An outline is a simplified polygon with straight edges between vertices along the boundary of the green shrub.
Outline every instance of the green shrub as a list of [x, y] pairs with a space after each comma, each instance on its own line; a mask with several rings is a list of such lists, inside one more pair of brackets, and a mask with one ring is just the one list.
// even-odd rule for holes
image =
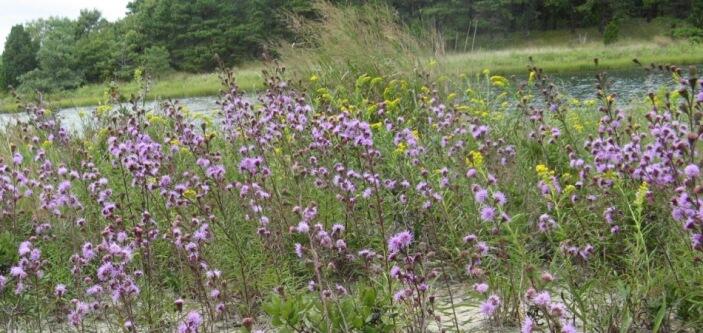
[[20, 81], [21, 83], [18, 90], [25, 93], [37, 91], [44, 92], [51, 92], [75, 89], [81, 86], [83, 82], [80, 74], [68, 68], [62, 68], [60, 67], [55, 70], [35, 69], [21, 76]]
[[607, 24], [605, 28], [604, 35], [604, 44], [610, 44], [614, 42], [618, 39], [619, 31], [619, 26], [618, 21], [614, 20]]
[[389, 309], [376, 288], [366, 287], [360, 290], [358, 294], [328, 300], [324, 303], [315, 294], [300, 294], [292, 296], [283, 297], [276, 295], [263, 305], [263, 309], [271, 318], [271, 324], [278, 329], [278, 332], [311, 331], [323, 332], [331, 329], [337, 332], [349, 331], [356, 332], [391, 332], [395, 330], [392, 324], [383, 320], [385, 313]]
[[171, 70], [170, 63], [170, 55], [168, 51], [165, 47], [161, 46], [153, 46], [146, 49], [142, 58], [142, 65], [146, 73], [154, 77], [159, 77], [165, 74]]
[[688, 26], [690, 27], [682, 27], [676, 28], [672, 30], [672, 37], [676, 39], [687, 39], [693, 43], [699, 43], [703, 41], [703, 29], [698, 28]]

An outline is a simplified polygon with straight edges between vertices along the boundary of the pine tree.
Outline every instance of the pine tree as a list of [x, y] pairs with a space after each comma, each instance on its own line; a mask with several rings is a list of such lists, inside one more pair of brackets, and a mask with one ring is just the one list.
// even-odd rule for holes
[[31, 38], [22, 25], [14, 25], [5, 43], [5, 48], [2, 57], [2, 61], [3, 65], [0, 74], [2, 78], [0, 81], [5, 85], [1, 88], [5, 88], [10, 85], [15, 86], [18, 84], [18, 78], [22, 75], [36, 68], [37, 66], [37, 60], [36, 56], [38, 49], [38, 45], [33, 42]]

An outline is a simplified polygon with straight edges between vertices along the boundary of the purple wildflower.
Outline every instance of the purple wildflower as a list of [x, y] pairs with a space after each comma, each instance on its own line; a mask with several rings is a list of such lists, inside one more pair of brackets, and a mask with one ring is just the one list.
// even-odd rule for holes
[[388, 247], [391, 253], [396, 253], [408, 247], [413, 240], [413, 234], [408, 231], [403, 231], [398, 233], [390, 238], [388, 242]]
[[542, 292], [537, 294], [534, 299], [534, 303], [537, 305], [544, 306], [548, 306], [551, 302], [551, 298], [549, 293], [545, 291]]
[[179, 333], [195, 333], [199, 332], [199, 328], [202, 323], [202, 316], [196, 311], [190, 311], [187, 315], [183, 322], [179, 325], [178, 330]]
[[561, 332], [564, 333], [577, 333], [577, 330], [571, 323], [565, 322], [563, 323], [562, 324], [562, 328]]
[[487, 291], [489, 287], [488, 284], [481, 282], [482, 283], [477, 283], [473, 285], [473, 289], [477, 292], [482, 294], [486, 292]]
[[689, 164], [689, 165], [685, 167], [684, 172], [689, 179], [692, 179], [698, 177], [700, 173], [699, 167], [697, 165], [693, 164]]
[[495, 218], [496, 214], [496, 212], [495, 208], [488, 206], [481, 208], [480, 214], [480, 218], [484, 221], [487, 222], [491, 221]]
[[60, 297], [61, 297], [66, 294], [67, 289], [65, 285], [63, 284], [57, 284], [54, 291], [55, 296]]
[[532, 319], [530, 316], [526, 316], [522, 324], [520, 333], [532, 333], [534, 324]]
[[487, 300], [482, 303], [479, 307], [480, 312], [485, 316], [488, 317], [492, 316], [500, 305], [502, 303], [501, 302], [500, 298], [496, 295], [491, 295]]
[[300, 243], [296, 243], [295, 246], [295, 252], [298, 257], [301, 258], [303, 257], [303, 248], [301, 244]]

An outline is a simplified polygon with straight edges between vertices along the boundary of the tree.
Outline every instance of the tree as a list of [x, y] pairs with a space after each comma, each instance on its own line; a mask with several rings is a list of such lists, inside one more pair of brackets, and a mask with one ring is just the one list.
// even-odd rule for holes
[[695, 27], [703, 29], [703, 0], [693, 0], [692, 3], [692, 7], [690, 11], [689, 18], [688, 17], [689, 20]]
[[80, 15], [75, 24], [75, 32], [77, 40], [101, 28], [106, 26], [108, 22], [103, 18], [101, 12], [95, 9], [91, 10], [84, 9], [80, 11]]
[[[0, 74], [0, 91], [4, 90], [6, 88], [3, 88], [9, 86], [4, 82], [4, 78], [3, 75]], [[2, 58], [0, 55], [0, 73], [4, 72], [3, 71], [3, 67]]]
[[75, 26], [74, 22], [68, 19], [51, 18], [47, 24], [48, 28], [41, 43], [41, 47], [37, 53], [37, 58], [39, 67], [21, 76], [20, 81], [25, 89], [48, 91], [59, 89], [70, 89], [79, 87], [83, 81], [84, 69], [80, 67], [76, 52]]
[[22, 25], [14, 25], [5, 43], [5, 49], [2, 56], [2, 70], [1, 75], [4, 89], [7, 85], [17, 85], [19, 77], [37, 67], [37, 53], [38, 45], [33, 42], [29, 34]]
[[217, 0], [139, 0], [130, 3], [128, 17], [134, 17], [138, 33], [144, 37], [144, 45], [163, 45], [169, 52], [171, 57], [170, 62], [176, 69], [195, 72], [213, 70], [217, 65], [214, 59], [216, 54], [227, 66], [249, 59], [261, 56], [269, 40], [276, 40], [290, 35], [285, 20], [285, 12], [304, 13], [312, 8], [309, 1], [299, 0], [288, 1], [278, 0], [221, 1]]
[[613, 20], [607, 24], [604, 31], [604, 44], [610, 44], [614, 42], [618, 39], [619, 31], [619, 27], [618, 22], [617, 20]]
[[146, 49], [142, 57], [142, 65], [147, 74], [152, 75], [150, 76], [158, 77], [168, 72], [171, 68], [169, 63], [170, 55], [168, 51], [165, 47], [161, 46], [153, 46]]

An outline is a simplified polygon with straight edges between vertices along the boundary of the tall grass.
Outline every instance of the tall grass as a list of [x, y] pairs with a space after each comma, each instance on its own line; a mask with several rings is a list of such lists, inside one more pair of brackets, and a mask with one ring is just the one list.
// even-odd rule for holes
[[359, 75], [380, 76], [394, 78], [411, 74], [422, 67], [422, 62], [431, 55], [429, 40], [415, 38], [400, 21], [393, 9], [383, 4], [366, 4], [362, 6], [336, 6], [324, 1], [317, 1], [314, 6], [321, 17], [315, 21], [291, 16], [291, 24], [299, 36], [299, 40], [294, 43], [280, 43], [277, 48], [283, 62], [306, 79], [316, 76], [324, 83], [334, 85], [346, 82], [353, 82]]

